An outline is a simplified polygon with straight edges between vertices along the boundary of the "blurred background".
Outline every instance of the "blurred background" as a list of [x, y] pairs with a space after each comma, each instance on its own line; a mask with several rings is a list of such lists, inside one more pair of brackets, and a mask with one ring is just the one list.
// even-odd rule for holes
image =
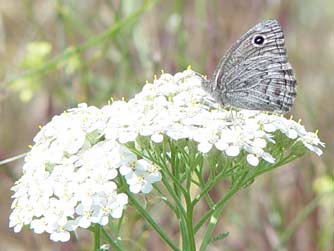
[[[234, 197], [223, 213], [216, 233], [229, 231], [229, 235], [225, 240], [212, 243], [212, 250], [268, 251], [272, 250], [305, 251], [334, 251], [334, 197], [333, 193], [334, 135], [334, 0], [248, 0], [173, 0], [169, 1], [117, 0], [0, 0], [0, 160], [26, 152], [40, 125], [45, 124], [54, 115], [83, 102], [98, 106], [106, 104], [109, 98], [130, 98], [141, 89], [146, 80], [150, 81], [163, 70], [170, 73], [182, 71], [190, 64], [195, 71], [211, 76], [218, 61], [228, 47], [245, 32], [259, 21], [270, 18], [278, 19], [283, 28], [290, 62], [294, 68], [298, 83], [298, 94], [292, 113], [295, 120], [301, 119], [307, 130], [313, 131], [319, 130], [319, 137], [327, 144], [323, 156], [318, 157], [314, 154], [308, 154], [300, 160], [258, 178], [254, 184]], [[0, 166], [0, 251], [21, 250], [90, 250], [89, 235], [83, 234], [79, 242], [73, 236], [70, 243], [60, 244], [49, 241], [47, 235], [37, 235], [26, 229], [16, 235], [8, 226], [11, 198], [10, 188], [21, 174], [22, 160]], [[126, 222], [130, 225], [125, 235], [129, 245], [129, 250], [168, 250], [155, 234], [145, 227], [130, 228], [142, 221], [134, 216]], [[167, 215], [159, 215], [161, 224], [171, 224]]]

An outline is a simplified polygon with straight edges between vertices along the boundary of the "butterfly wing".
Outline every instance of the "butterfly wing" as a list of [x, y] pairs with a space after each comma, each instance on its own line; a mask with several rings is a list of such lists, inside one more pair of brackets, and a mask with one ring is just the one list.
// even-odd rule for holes
[[211, 92], [216, 99], [222, 103], [246, 109], [285, 112], [289, 111], [296, 95], [295, 89], [296, 81], [291, 66], [287, 61], [286, 51], [284, 47], [284, 38], [282, 30], [279, 24], [276, 20], [267, 20], [256, 25], [246, 33], [233, 45], [220, 62], [210, 82]]

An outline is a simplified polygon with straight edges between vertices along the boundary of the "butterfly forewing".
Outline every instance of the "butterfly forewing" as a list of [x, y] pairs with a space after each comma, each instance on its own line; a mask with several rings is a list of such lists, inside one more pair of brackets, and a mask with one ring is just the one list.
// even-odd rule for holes
[[296, 94], [295, 89], [296, 81], [291, 66], [287, 61], [286, 51], [284, 47], [284, 38], [283, 33], [279, 24], [276, 20], [270, 20], [259, 23], [242, 36], [231, 48], [222, 59], [209, 83], [205, 85], [206, 89], [220, 102], [224, 105], [229, 105], [246, 109], [285, 112], [289, 111], [293, 103]]

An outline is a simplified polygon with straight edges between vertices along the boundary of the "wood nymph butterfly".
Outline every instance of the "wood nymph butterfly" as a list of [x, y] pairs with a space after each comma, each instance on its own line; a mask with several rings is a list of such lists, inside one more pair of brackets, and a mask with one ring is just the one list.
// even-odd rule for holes
[[296, 94], [295, 88], [296, 82], [291, 65], [287, 60], [286, 50], [284, 47], [284, 36], [278, 21], [274, 20], [267, 20], [257, 24], [237, 40], [227, 52], [219, 63], [211, 79], [203, 81], [202, 85], [206, 91], [210, 93], [215, 100], [223, 105], [227, 105], [245, 109], [256, 110], [279, 112], [288, 112], [292, 107]]

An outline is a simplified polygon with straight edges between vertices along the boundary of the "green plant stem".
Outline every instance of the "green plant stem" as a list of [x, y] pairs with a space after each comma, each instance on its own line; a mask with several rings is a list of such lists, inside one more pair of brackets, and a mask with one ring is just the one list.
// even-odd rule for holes
[[168, 174], [168, 175], [173, 181], [173, 185], [177, 194], [180, 200], [180, 194], [186, 195], [188, 192], [182, 185], [182, 180], [183, 180], [180, 176], [180, 164], [181, 164], [177, 155], [177, 149], [176, 149], [171, 141], [169, 141], [169, 144], [171, 152], [171, 158], [170, 162], [172, 171], [169, 170], [167, 165], [165, 164], [167, 163], [163, 163], [161, 164], [165, 165], [165, 169]]
[[[179, 188], [184, 190], [185, 193], [185, 191], [181, 184], [180, 185], [178, 181], [168, 168], [167, 164], [163, 161], [157, 161], [153, 155], [148, 151], [147, 152], [148, 155], [146, 155], [136, 149], [135, 148], [128, 145], [128, 148], [134, 153], [143, 158], [151, 161], [156, 164], [164, 170], [168, 175], [169, 176], [165, 178], [163, 175], [162, 181], [165, 187], [170, 194], [173, 198], [175, 202], [175, 203], [179, 204], [177, 208], [183, 208], [180, 201], [180, 197], [174, 190], [169, 183], [168, 177], [169, 178], [173, 179], [173, 183], [177, 184]], [[186, 214], [185, 210], [181, 210], [182, 214], [185, 218]]]
[[[203, 194], [209, 207], [212, 207], [214, 204], [214, 202], [210, 196], [208, 192], [210, 189], [210, 187], [212, 187], [211, 181], [209, 178], [208, 183], [211, 185], [209, 186], [208, 187], [204, 179], [202, 172], [202, 168], [201, 167], [201, 171], [197, 172], [196, 170], [196, 174], [198, 178], [200, 185], [201, 188], [203, 189], [200, 194], [197, 195], [193, 201], [193, 205], [194, 207], [203, 196]], [[215, 176], [212, 176], [210, 173], [210, 178]]]
[[186, 224], [183, 223], [186, 222], [186, 212], [183, 207], [181, 203], [180, 197], [177, 196], [175, 192], [172, 188], [168, 182], [165, 178], [162, 179], [163, 183], [167, 190], [173, 198], [175, 202], [176, 206], [175, 206], [168, 202], [168, 200], [164, 200], [165, 203], [168, 203], [168, 205], [171, 209], [176, 215], [181, 231], [182, 239], [182, 243], [187, 243], [189, 242], [187, 236], [185, 235], [186, 231]]
[[27, 71], [22, 74], [11, 79], [5, 82], [3, 85], [6, 86], [20, 79], [34, 77], [43, 75], [52, 70], [57, 69], [59, 65], [70, 58], [76, 54], [81, 52], [87, 49], [103, 42], [109, 39], [114, 38], [117, 33], [124, 27], [132, 23], [137, 19], [146, 11], [152, 7], [158, 0], [147, 0], [142, 4], [140, 8], [127, 17], [115, 23], [115, 24], [105, 31], [96, 36], [92, 37], [82, 44], [75, 47], [65, 49], [62, 53], [58, 55], [46, 62], [42, 65], [36, 68]]
[[219, 175], [215, 176], [213, 180], [211, 180], [205, 185], [200, 194], [196, 196], [192, 203], [193, 205], [193, 207], [199, 202], [202, 197], [206, 195], [211, 188], [213, 188], [213, 187], [218, 181], [219, 180], [225, 176], [224, 173], [220, 173]]
[[180, 195], [177, 195], [177, 191], [174, 191], [170, 184], [169, 185], [169, 180], [164, 177], [163, 177], [162, 181], [166, 189], [172, 197], [174, 199], [175, 205], [175, 209], [172, 211], [175, 211], [179, 224], [181, 232], [182, 238], [182, 243], [184, 244], [189, 242], [187, 235], [185, 234], [187, 229], [185, 221], [186, 222], [187, 222], [186, 217], [187, 219], [187, 214], [182, 204]]
[[182, 179], [180, 175], [180, 158], [178, 158], [178, 152], [175, 146], [171, 140], [168, 141], [171, 154], [170, 160], [171, 168], [171, 172], [166, 165], [166, 170], [170, 177], [173, 181], [173, 185], [174, 189], [168, 190], [172, 195], [175, 191], [176, 199], [176, 205], [178, 213], [184, 212], [184, 217], [180, 217], [178, 218], [180, 229], [182, 240], [182, 250], [188, 250], [191, 245], [192, 247], [194, 242], [189, 234], [189, 230], [191, 227], [189, 224], [189, 211], [185, 209], [182, 203], [181, 194], [187, 201], [188, 192], [182, 186]]
[[186, 235], [188, 240], [188, 243], [185, 243], [187, 248], [189, 251], [196, 250], [196, 246], [194, 229], [193, 224], [193, 208], [191, 199], [190, 195], [190, 191], [185, 198], [186, 204], [186, 210], [187, 214], [186, 223], [187, 231]]
[[110, 245], [117, 251], [125, 251], [125, 250], [118, 242], [118, 241], [113, 240], [107, 232], [103, 227], [101, 227], [101, 231], [103, 235]]
[[[169, 178], [173, 180], [173, 184], [174, 186], [176, 185], [178, 187], [175, 187], [175, 191], [179, 191], [179, 190], [184, 194], [188, 192], [182, 187], [182, 185], [176, 177], [177, 173], [176, 171], [175, 173], [173, 167], [172, 169], [172, 173], [169, 169], [167, 165], [161, 157], [162, 156], [157, 155], [158, 161], [157, 160], [149, 151], [147, 152], [149, 156], [142, 155], [139, 151], [134, 150], [135, 153], [142, 157], [151, 161], [159, 166], [163, 168], [163, 170], [167, 173]], [[174, 163], [173, 162], [171, 162], [172, 167], [177, 165], [172, 164]], [[177, 194], [179, 201], [179, 194]], [[173, 191], [174, 190], [169, 190], [169, 192]]]
[[100, 251], [101, 243], [100, 232], [101, 226], [99, 224], [95, 224], [94, 231], [94, 251]]
[[300, 157], [299, 156], [293, 155], [292, 155], [284, 158], [280, 161], [274, 165], [267, 165], [263, 168], [258, 169], [254, 169], [255, 171], [249, 176], [249, 180], [253, 179], [258, 176], [264, 173], [274, 169], [278, 167], [286, 164]]
[[[168, 207], [175, 207], [171, 210], [175, 212], [180, 228], [182, 240], [182, 245], [186, 245], [190, 242], [187, 234], [187, 213], [182, 205], [181, 194], [186, 194], [186, 192], [177, 178], [179, 176], [174, 172], [174, 168], [170, 171], [166, 162], [166, 158], [161, 157], [161, 156], [151, 144], [151, 149], [146, 149], [146, 155], [134, 148], [128, 145], [129, 149], [142, 158], [147, 159], [151, 161], [163, 169], [162, 182], [166, 189], [166, 190], [173, 199], [175, 203], [175, 206], [168, 202]], [[173, 168], [175, 160], [172, 155], [173, 158], [170, 158], [169, 160]], [[163, 156], [167, 155], [166, 151], [166, 147], [164, 145], [163, 150], [164, 153]], [[173, 181], [173, 185], [170, 184], [170, 179], [174, 180]], [[182, 191], [182, 193], [179, 192]]]
[[155, 184], [153, 184], [154, 189], [156, 190], [161, 197], [161, 199], [168, 207], [169, 208], [175, 213], [176, 213], [176, 210], [171, 202], [168, 201], [168, 198], [167, 200], [164, 194], [159, 187], [160, 186], [158, 186]]
[[205, 232], [201, 246], [199, 251], [204, 251], [209, 243], [210, 243], [211, 237], [218, 220], [218, 216], [219, 216], [227, 200], [232, 197], [235, 193], [239, 191], [241, 187], [242, 187], [257, 176], [258, 176], [275, 168], [283, 165], [294, 160], [299, 156], [292, 155], [286, 157], [280, 161], [275, 165], [270, 166], [266, 166], [258, 170], [252, 171], [255, 169], [247, 171], [247, 168], [245, 172], [242, 176], [237, 182], [222, 199], [203, 216], [195, 226], [195, 231], [197, 231], [211, 215], [211, 219], [207, 229]]
[[[173, 198], [177, 206], [177, 211], [185, 217], [186, 217], [186, 213], [183, 207], [182, 206], [180, 198], [180, 193], [178, 188], [185, 194], [186, 192], [182, 186], [182, 184], [176, 179], [177, 175], [171, 172], [168, 167], [166, 163], [163, 161], [157, 161], [155, 157], [149, 152], [148, 153], [149, 157], [144, 155], [141, 155], [142, 157], [147, 159], [160, 166], [168, 176], [166, 179], [163, 175], [162, 181], [166, 189]], [[174, 189], [169, 183], [169, 182], [168, 178], [172, 179], [173, 181]]]
[[[120, 236], [120, 229], [123, 222], [124, 214], [122, 214], [122, 216], [118, 221], [117, 226], [115, 226], [110, 220], [108, 226], [109, 226], [111, 230], [114, 234], [115, 238], [116, 239], [112, 241], [115, 242], [115, 244], [117, 244], [120, 249], [120, 250], [124, 250], [124, 249]], [[107, 232], [104, 234], [106, 234], [109, 236], [110, 240], [111, 238]]]
[[[247, 169], [237, 183], [237, 184], [233, 185], [231, 189], [228, 192], [214, 207], [210, 209], [206, 217], [201, 217], [203, 218], [199, 221], [201, 222], [201, 220], [206, 218], [207, 219], [211, 214], [211, 218], [208, 226], [205, 232], [202, 243], [199, 250], [201, 251], [205, 251], [212, 237], [212, 234], [218, 221], [218, 218], [221, 213], [222, 209], [224, 208], [225, 204], [235, 193], [239, 191], [247, 177], [248, 173]], [[196, 230], [196, 226], [199, 228], [206, 220], [204, 222], [200, 224], [195, 226], [195, 230]]]
[[138, 211], [145, 219], [156, 231], [159, 235], [169, 246], [173, 250], [180, 251], [180, 250], [176, 245], [161, 228], [150, 215], [141, 205], [134, 197], [130, 192], [128, 193], [127, 193], [130, 200], [130, 201]]
[[[298, 158], [300, 156], [294, 155], [289, 155], [284, 158], [280, 161], [274, 165], [270, 165], [268, 164], [263, 167], [265, 168], [253, 169], [247, 173], [243, 177], [235, 188], [232, 188], [227, 195], [223, 197], [222, 201], [219, 202], [216, 207], [213, 208], [203, 216], [200, 220], [195, 226], [195, 231], [196, 231], [203, 225], [206, 220], [210, 215], [210, 212], [213, 211], [213, 216], [210, 221], [209, 226], [206, 232], [206, 233], [210, 233], [209, 232], [211, 228], [211, 233], [214, 229], [214, 227], [217, 222], [218, 215], [219, 215], [226, 201], [236, 193], [240, 188], [241, 187], [258, 176], [263, 174], [264, 173], [272, 170], [278, 167], [286, 164]], [[211, 234], [210, 235], [208, 234], [207, 237], [204, 237], [200, 250], [205, 250], [205, 248], [209, 243]], [[206, 246], [202, 248], [204, 241], [204, 240], [206, 240], [204, 246]], [[217, 209], [216, 211], [214, 210]]]

